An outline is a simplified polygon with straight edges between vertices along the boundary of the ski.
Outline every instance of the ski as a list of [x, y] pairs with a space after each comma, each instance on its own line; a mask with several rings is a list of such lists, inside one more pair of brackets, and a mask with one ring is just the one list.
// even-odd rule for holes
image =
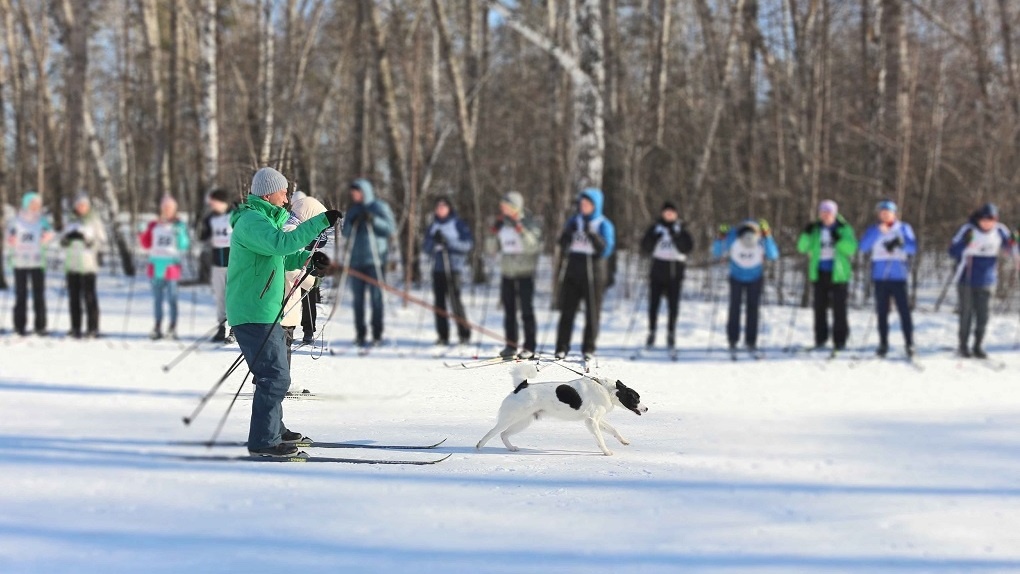
[[738, 362], [738, 354], [736, 349], [731, 347], [728, 351], [730, 356], [730, 360], [734, 362]]
[[513, 357], [505, 357], [497, 356], [484, 359], [463, 361], [461, 362], [450, 362], [444, 361], [443, 364], [445, 368], [456, 368], [471, 369], [511, 362], [519, 361]]
[[[353, 449], [394, 450], [429, 450], [434, 449], [445, 443], [447, 439], [431, 444], [411, 445], [389, 444], [369, 444], [345, 442], [320, 442], [306, 437], [302, 440], [291, 444], [297, 448], [320, 448]], [[245, 441], [219, 441], [211, 443], [207, 441], [179, 441], [170, 443], [173, 446], [204, 446], [209, 448], [220, 447], [244, 447], [248, 445]]]
[[669, 348], [668, 350], [668, 354], [671, 361], [676, 362], [679, 360], [679, 353], [677, 349], [673, 348]]
[[295, 456], [287, 457], [280, 457], [245, 455], [232, 456], [226, 455], [194, 455], [176, 457], [182, 460], [198, 462], [264, 462], [287, 463], [336, 463], [382, 465], [410, 465], [421, 466], [437, 464], [446, 460], [451, 457], [452, 453], [438, 459], [420, 460], [397, 460], [310, 456], [302, 451]]
[[983, 359], [975, 359], [977, 363], [993, 371], [999, 372], [1004, 370], [1008, 367], [1005, 362], [989, 358]]

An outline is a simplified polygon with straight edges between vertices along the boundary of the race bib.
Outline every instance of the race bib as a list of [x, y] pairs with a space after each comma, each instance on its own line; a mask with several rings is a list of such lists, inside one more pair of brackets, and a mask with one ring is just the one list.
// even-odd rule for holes
[[221, 249], [230, 247], [230, 243], [232, 231], [230, 224], [230, 218], [229, 214], [223, 214], [211, 218], [209, 222], [211, 235], [210, 243], [213, 248]]
[[1002, 247], [1002, 238], [997, 229], [991, 231], [986, 233], [979, 230], [975, 231], [970, 243], [966, 249], [966, 254], [979, 257], [996, 257]]
[[760, 267], [764, 264], [765, 256], [765, 251], [759, 241], [750, 246], [745, 245], [742, 241], [736, 241], [730, 248], [730, 260], [737, 266], [741, 268], [748, 269]]
[[500, 246], [501, 253], [514, 255], [524, 253], [524, 244], [520, 233], [510, 226], [504, 225], [500, 230], [497, 236]]
[[175, 258], [179, 257], [179, 250], [177, 240], [177, 232], [176, 225], [161, 223], [155, 226], [152, 231], [152, 246], [150, 250], [150, 256], [156, 257]]
[[820, 233], [821, 247], [820, 260], [832, 260], [835, 254], [834, 241], [830, 229], [826, 228], [823, 228]]
[[15, 240], [14, 257], [17, 267], [32, 267], [42, 265], [43, 244], [42, 240], [43, 230], [42, 224], [38, 222], [28, 222], [18, 219], [15, 224], [14, 231]]
[[686, 261], [686, 256], [677, 250], [668, 229], [660, 224], [656, 229], [659, 234], [659, 236], [652, 253], [652, 257], [657, 260], [681, 262]]

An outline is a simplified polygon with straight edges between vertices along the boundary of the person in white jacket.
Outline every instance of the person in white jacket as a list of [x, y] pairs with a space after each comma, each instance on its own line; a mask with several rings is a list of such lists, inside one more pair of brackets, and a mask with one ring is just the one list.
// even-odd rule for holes
[[[302, 325], [302, 305], [313, 304], [308, 302], [305, 294], [316, 288], [317, 278], [310, 275], [306, 276], [298, 289], [291, 291], [294, 285], [304, 274], [304, 269], [299, 269], [286, 272], [286, 293], [291, 293], [285, 305], [285, 313], [281, 320], [281, 325], [285, 334], [288, 351], [288, 363], [290, 365], [296, 328]], [[291, 215], [282, 228], [284, 232], [292, 231], [305, 221], [327, 211], [320, 201], [302, 194], [293, 196], [290, 206]], [[321, 249], [325, 247], [325, 240], [321, 244], [317, 241], [315, 247]], [[292, 389], [294, 384], [292, 379]]]
[[84, 303], [85, 313], [87, 318], [85, 336], [89, 338], [99, 337], [99, 310], [96, 283], [100, 265], [99, 258], [107, 243], [107, 236], [102, 222], [92, 209], [88, 195], [81, 194], [75, 200], [71, 217], [62, 234], [60, 242], [65, 254], [65, 267], [71, 326], [70, 336], [74, 338], [82, 338], [82, 308]]

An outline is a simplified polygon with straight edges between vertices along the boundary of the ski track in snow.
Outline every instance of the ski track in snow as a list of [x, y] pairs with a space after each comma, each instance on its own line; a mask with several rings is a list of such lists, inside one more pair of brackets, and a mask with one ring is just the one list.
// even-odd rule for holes
[[[126, 334], [123, 330], [130, 281], [101, 277], [102, 339], [95, 341], [0, 337], [0, 477], [0, 568], [2, 572], [829, 572], [1020, 572], [1020, 394], [1017, 390], [1016, 312], [992, 318], [987, 348], [1007, 366], [1000, 372], [949, 355], [956, 324], [951, 297], [940, 314], [916, 314], [922, 374], [902, 361], [869, 360], [876, 337], [866, 309], [852, 311], [850, 351], [832, 362], [811, 354], [786, 355], [779, 348], [810, 343], [810, 309], [797, 310], [795, 334], [790, 338], [791, 307], [767, 306], [763, 311], [765, 359], [730, 361], [723, 332], [727, 305], [696, 300], [702, 285], [692, 272], [678, 327], [679, 362], [671, 362], [662, 350], [628, 361], [645, 334], [645, 311], [613, 289], [607, 297], [598, 371], [638, 389], [649, 412], [642, 418], [618, 409], [607, 418], [633, 443], [625, 447], [605, 437], [615, 456], [603, 457], [583, 424], [540, 421], [514, 439], [522, 451], [508, 453], [497, 438], [479, 452], [473, 446], [492, 425], [502, 398], [512, 390], [506, 364], [471, 370], [444, 368], [441, 363], [469, 359], [480, 347], [432, 359], [432, 317], [387, 297], [387, 346], [364, 357], [299, 350], [294, 357], [294, 388], [311, 390], [317, 397], [284, 402], [287, 425], [319, 440], [412, 444], [449, 439], [428, 452], [307, 449], [319, 456], [414, 458], [454, 455], [436, 467], [188, 462], [175, 457], [210, 453], [202, 447], [168, 446], [170, 441], [208, 440], [244, 373], [233, 375], [190, 428], [180, 422], [236, 356], [236, 349], [205, 347], [166, 374], [160, 368], [213, 323], [213, 305], [206, 287], [180, 289], [180, 342], [149, 342], [151, 299], [146, 281], [136, 279]], [[465, 288], [469, 318], [481, 321], [485, 295], [491, 298], [484, 326], [501, 331], [496, 288]], [[340, 349], [354, 339], [347, 295], [325, 338]], [[49, 276], [50, 328], [59, 335], [67, 329], [66, 303], [57, 302], [60, 275]], [[245, 439], [250, 399], [240, 398], [220, 439]], [[539, 341], [551, 352], [547, 281], [539, 281]], [[568, 380], [576, 375], [553, 365], [541, 371], [540, 380]], [[0, 294], [1, 327], [9, 328], [11, 299]], [[894, 356], [902, 352], [895, 314], [891, 334]], [[489, 357], [502, 345], [486, 340], [478, 354]], [[920, 306], [930, 308], [936, 286], [926, 290]], [[218, 448], [216, 454], [244, 454], [242, 449]]]

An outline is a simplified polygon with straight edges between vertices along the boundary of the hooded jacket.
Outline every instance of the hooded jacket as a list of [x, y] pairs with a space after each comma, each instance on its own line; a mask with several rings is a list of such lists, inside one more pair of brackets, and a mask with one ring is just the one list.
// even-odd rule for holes
[[[395, 218], [389, 205], [383, 200], [376, 198], [372, 184], [366, 179], [357, 179], [351, 184], [361, 190], [364, 199], [361, 203], [352, 205], [344, 218], [341, 230], [342, 236], [350, 240], [354, 232], [353, 242], [348, 248], [351, 267], [370, 268], [376, 266], [376, 255], [380, 267], [384, 267], [387, 261], [389, 240], [396, 230]], [[363, 218], [365, 214], [371, 214], [371, 222], [367, 224]]]
[[568, 218], [561, 236], [561, 244], [569, 255], [594, 256], [599, 259], [608, 259], [612, 254], [615, 248], [615, 228], [612, 222], [603, 215], [604, 201], [604, 196], [602, 191], [596, 188], [587, 188], [578, 196], [578, 203], [583, 199], [588, 199], [595, 206], [591, 215], [585, 216], [579, 212]]
[[[858, 243], [853, 229], [841, 215], [836, 218], [835, 228], [838, 233], [838, 239], [831, 245], [833, 266], [832, 273], [832, 282], [838, 284], [850, 282], [852, 274], [851, 258], [857, 250]], [[823, 247], [822, 240], [822, 224], [816, 221], [799, 236], [797, 247], [798, 252], [809, 255], [808, 273], [810, 282], [817, 282], [819, 275], [819, 263], [821, 259]]]
[[[449, 272], [454, 273], [461, 273], [466, 263], [467, 255], [473, 247], [474, 243], [472, 233], [467, 223], [458, 217], [452, 204], [446, 218], [440, 219], [434, 216], [426, 231], [423, 243], [423, 251], [432, 255], [432, 274], [447, 274], [446, 260], [449, 260], [450, 267]], [[437, 233], [441, 234], [445, 240], [445, 249], [434, 240]]]
[[1017, 247], [1007, 226], [999, 222], [988, 232], [982, 231], [976, 213], [954, 234], [949, 251], [950, 256], [957, 261], [959, 268], [959, 284], [967, 285], [977, 288], [988, 288], [997, 284], [997, 270], [998, 256], [1000, 252], [1010, 253], [1017, 258]]
[[274, 323], [280, 311], [286, 291], [291, 287], [286, 285], [285, 271], [301, 268], [311, 254], [303, 249], [330, 225], [324, 213], [299, 225], [289, 234], [281, 230], [288, 217], [288, 212], [255, 195], [249, 195], [246, 201], [232, 214], [231, 254], [227, 272], [226, 307], [229, 324], [236, 325], [251, 323], [268, 324]]
[[46, 263], [46, 246], [52, 235], [52, 226], [48, 218], [42, 214], [33, 216], [28, 213], [28, 207], [38, 194], [31, 192], [24, 195], [22, 203], [22, 208], [9, 229], [7, 242], [10, 249], [10, 261], [15, 269], [25, 269], [44, 268]]

